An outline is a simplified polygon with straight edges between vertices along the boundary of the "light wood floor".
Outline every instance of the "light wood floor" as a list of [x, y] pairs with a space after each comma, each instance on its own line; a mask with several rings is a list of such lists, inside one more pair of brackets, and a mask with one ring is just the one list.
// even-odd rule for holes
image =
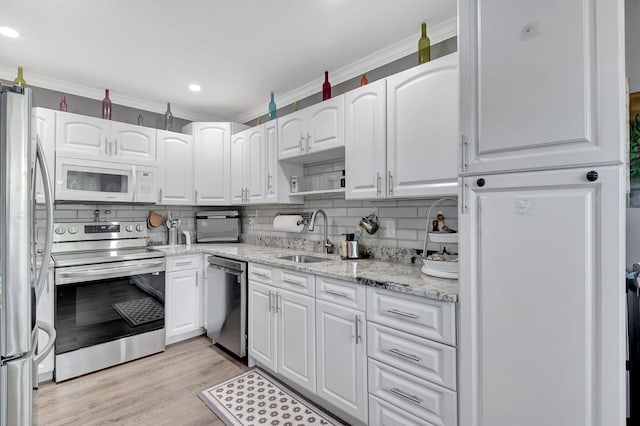
[[223, 424], [195, 394], [244, 371], [247, 367], [212, 345], [207, 337], [199, 337], [170, 346], [162, 353], [90, 374], [58, 384], [48, 383], [41, 386], [34, 394], [34, 425], [97, 425], [106, 424], [129, 425], [219, 425]]

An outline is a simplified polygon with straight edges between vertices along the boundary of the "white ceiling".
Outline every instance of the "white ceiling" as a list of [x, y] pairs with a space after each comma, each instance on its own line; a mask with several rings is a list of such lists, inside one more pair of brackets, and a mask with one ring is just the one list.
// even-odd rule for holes
[[[21, 35], [19, 39], [0, 38], [0, 78], [14, 78], [16, 65], [24, 66], [27, 83], [99, 98], [103, 88], [111, 88], [113, 102], [142, 107], [140, 100], [147, 101], [158, 109], [167, 101], [172, 103], [174, 114], [186, 118], [248, 119], [268, 101], [269, 93], [274, 90], [279, 106], [308, 95], [301, 87], [318, 84], [317, 92], [325, 69], [329, 71], [332, 84], [349, 77], [345, 71], [350, 64], [353, 72], [362, 72], [353, 63], [364, 65], [363, 58], [371, 58], [390, 46], [413, 41], [415, 48], [421, 22], [426, 21], [430, 28], [446, 22], [455, 22], [456, 0], [181, 0], [3, 0], [0, 4], [0, 26], [14, 27]], [[203, 90], [198, 93], [189, 92], [188, 85], [193, 82], [200, 84]]]

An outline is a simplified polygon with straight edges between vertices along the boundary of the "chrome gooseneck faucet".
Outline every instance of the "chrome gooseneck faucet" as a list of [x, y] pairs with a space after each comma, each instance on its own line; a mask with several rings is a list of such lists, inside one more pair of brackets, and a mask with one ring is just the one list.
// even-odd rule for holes
[[332, 245], [328, 238], [328, 221], [326, 213], [321, 209], [316, 209], [313, 213], [309, 222], [309, 226], [308, 228], [310, 232], [314, 231], [316, 216], [320, 213], [324, 218], [324, 230], [323, 249], [323, 253], [326, 255], [332, 252]]

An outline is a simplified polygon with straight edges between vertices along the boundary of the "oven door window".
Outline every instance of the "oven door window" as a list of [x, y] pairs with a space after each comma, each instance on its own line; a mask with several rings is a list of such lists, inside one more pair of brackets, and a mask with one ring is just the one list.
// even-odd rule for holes
[[153, 273], [56, 286], [56, 301], [55, 326], [57, 334], [55, 353], [59, 354], [137, 334], [164, 328], [164, 272]]

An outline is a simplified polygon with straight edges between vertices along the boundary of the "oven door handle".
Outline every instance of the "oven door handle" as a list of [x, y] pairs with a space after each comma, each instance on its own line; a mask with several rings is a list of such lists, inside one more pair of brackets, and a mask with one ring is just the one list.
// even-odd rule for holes
[[106, 268], [100, 268], [84, 270], [72, 271], [61, 271], [59, 272], [61, 276], [69, 276], [67, 277], [76, 276], [85, 276], [103, 273], [113, 273], [128, 272], [145, 268], [163, 266], [164, 264], [162, 261], [157, 263], [139, 264], [129, 266], [125, 266]]

